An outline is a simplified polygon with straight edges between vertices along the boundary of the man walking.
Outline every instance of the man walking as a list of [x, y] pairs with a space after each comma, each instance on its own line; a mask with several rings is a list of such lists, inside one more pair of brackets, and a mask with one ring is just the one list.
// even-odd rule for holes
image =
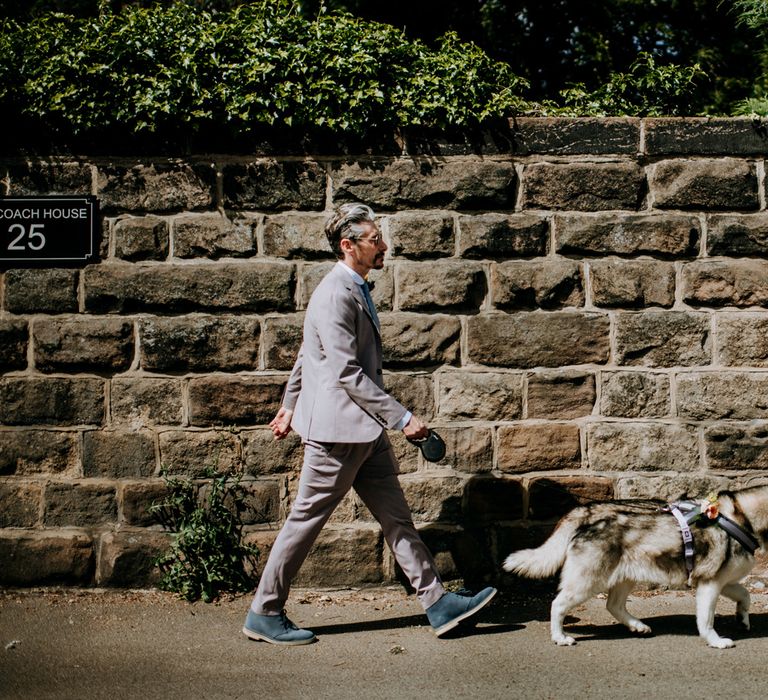
[[339, 261], [313, 292], [305, 314], [303, 343], [290, 376], [281, 407], [270, 426], [276, 439], [282, 439], [294, 428], [304, 440], [304, 458], [298, 492], [291, 511], [271, 550], [243, 629], [246, 636], [276, 644], [293, 645], [316, 641], [313, 632], [297, 628], [288, 618], [283, 608], [288, 596], [290, 585], [324, 524], [349, 489], [353, 487], [382, 527], [384, 536], [397, 561], [412, 584], [436, 634], [440, 636], [481, 610], [497, 592], [489, 587], [472, 597], [445, 592], [432, 556], [416, 531], [398, 479], [399, 468], [385, 430], [401, 430], [408, 438], [419, 439], [427, 436], [429, 427], [383, 390], [382, 351], [378, 317], [365, 278], [371, 269], [382, 269], [387, 248], [369, 206], [357, 203], [342, 205], [327, 222], [325, 233]]

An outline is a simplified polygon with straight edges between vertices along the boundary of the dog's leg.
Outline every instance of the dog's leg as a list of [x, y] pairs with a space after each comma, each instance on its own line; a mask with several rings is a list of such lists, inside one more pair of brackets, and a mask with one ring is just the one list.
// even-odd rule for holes
[[731, 583], [725, 585], [722, 590], [722, 594], [737, 603], [736, 616], [740, 623], [748, 630], [750, 629], [749, 613], [750, 605], [750, 596], [749, 592], [745, 587], [738, 583]]
[[606, 608], [618, 621], [624, 625], [631, 631], [638, 634], [651, 634], [651, 628], [640, 620], [631, 615], [626, 608], [626, 601], [628, 596], [633, 589], [635, 585], [633, 581], [622, 581], [609, 590]]
[[558, 645], [564, 646], [571, 645], [576, 643], [574, 638], [563, 633], [563, 626], [566, 615], [572, 609], [589, 598], [591, 593], [585, 591], [573, 592], [564, 589], [561, 590], [553, 601], [551, 608], [551, 639]]
[[696, 593], [696, 617], [698, 630], [701, 637], [712, 647], [721, 649], [733, 647], [734, 643], [731, 639], [720, 637], [714, 629], [715, 607], [721, 591], [721, 585], [715, 581], [699, 582]]

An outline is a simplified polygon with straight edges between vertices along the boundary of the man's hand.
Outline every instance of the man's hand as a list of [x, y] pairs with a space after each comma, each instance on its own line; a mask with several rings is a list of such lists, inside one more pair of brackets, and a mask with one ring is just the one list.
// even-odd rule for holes
[[275, 440], [280, 440], [286, 437], [291, 431], [291, 422], [293, 411], [283, 407], [281, 407], [273, 420], [269, 424]]
[[420, 439], [424, 438], [428, 435], [429, 429], [426, 423], [425, 423], [415, 415], [413, 415], [402, 431], [407, 438], [412, 439]]

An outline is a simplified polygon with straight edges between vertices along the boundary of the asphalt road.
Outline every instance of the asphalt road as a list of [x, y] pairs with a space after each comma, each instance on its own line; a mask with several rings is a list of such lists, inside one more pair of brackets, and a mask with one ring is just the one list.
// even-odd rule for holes
[[248, 596], [213, 604], [189, 604], [160, 592], [70, 591], [0, 591], [0, 699], [122, 699], [269, 698], [398, 699], [467, 698], [623, 698], [759, 698], [768, 692], [768, 593], [753, 593], [752, 631], [738, 630], [730, 601], [720, 600], [716, 629], [737, 641], [735, 649], [713, 650], [696, 636], [693, 593], [636, 594], [628, 606], [655, 629], [652, 637], [634, 637], [613, 621], [604, 608], [604, 600], [593, 600], [579, 609], [566, 627], [579, 643], [572, 647], [557, 647], [548, 639], [548, 600], [519, 599], [498, 595], [473, 633], [442, 640], [434, 637], [416, 600], [395, 589], [326, 592], [296, 591], [289, 602], [289, 614], [297, 623], [315, 630], [320, 640], [309, 646], [286, 648], [248, 640], [239, 632], [250, 600]]

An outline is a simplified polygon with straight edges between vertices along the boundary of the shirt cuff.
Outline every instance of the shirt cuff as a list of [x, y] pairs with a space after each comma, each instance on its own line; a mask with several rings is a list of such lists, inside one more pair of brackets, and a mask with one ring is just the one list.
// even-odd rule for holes
[[408, 423], [411, 419], [413, 414], [409, 411], [407, 411], [395, 427], [396, 430], [403, 430]]

